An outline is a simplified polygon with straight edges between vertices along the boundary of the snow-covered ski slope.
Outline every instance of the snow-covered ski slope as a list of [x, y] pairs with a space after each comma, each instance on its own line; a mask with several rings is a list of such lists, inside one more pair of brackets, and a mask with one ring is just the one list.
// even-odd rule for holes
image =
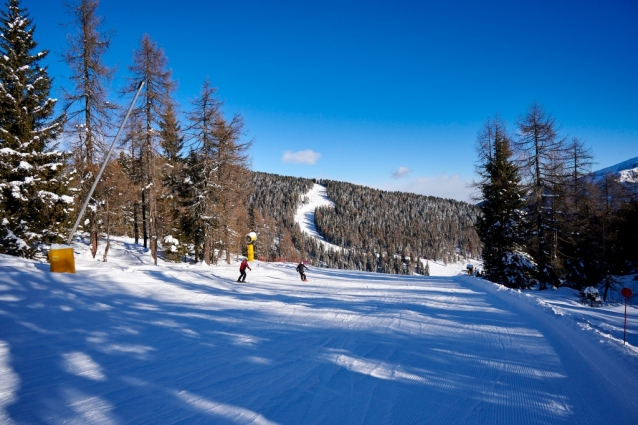
[[324, 246], [325, 249], [331, 249], [337, 251], [343, 250], [342, 248], [326, 241], [318, 231], [315, 224], [315, 209], [324, 206], [334, 207], [334, 202], [329, 199], [325, 187], [315, 183], [308, 193], [301, 196], [303, 202], [299, 205], [293, 221], [298, 224], [302, 232], [312, 237]]
[[622, 306], [589, 309], [579, 304], [568, 290], [525, 293], [503, 290], [486, 281], [464, 276], [440, 277], [402, 276], [313, 268], [308, 272], [309, 282], [301, 283], [293, 264], [253, 263], [246, 284], [237, 284], [238, 264], [211, 266], [160, 263], [152, 266], [148, 252], [126, 240], [115, 240], [106, 263], [90, 258], [84, 245], [75, 245], [77, 274], [51, 274], [47, 264], [0, 255], [0, 424], [174, 424], [178, 423], [279, 424], [638, 424], [638, 312], [630, 306], [628, 345], [622, 345]]

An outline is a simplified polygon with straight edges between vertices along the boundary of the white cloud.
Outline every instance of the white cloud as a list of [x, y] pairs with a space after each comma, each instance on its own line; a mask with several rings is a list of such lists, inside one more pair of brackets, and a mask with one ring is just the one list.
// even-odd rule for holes
[[438, 176], [425, 177], [421, 177], [407, 181], [397, 182], [390, 182], [381, 185], [380, 189], [392, 191], [400, 191], [414, 193], [429, 196], [454, 199], [467, 202], [471, 202], [470, 195], [476, 190], [468, 186], [469, 182], [463, 179], [460, 174], [451, 175], [443, 174]]
[[390, 175], [395, 179], [399, 179], [405, 177], [407, 177], [412, 170], [407, 167], [401, 166], [395, 171]]
[[301, 164], [310, 165], [314, 165], [321, 156], [321, 153], [315, 152], [309, 149], [302, 151], [295, 152], [289, 151], [285, 151], [282, 157], [282, 162], [287, 163]]

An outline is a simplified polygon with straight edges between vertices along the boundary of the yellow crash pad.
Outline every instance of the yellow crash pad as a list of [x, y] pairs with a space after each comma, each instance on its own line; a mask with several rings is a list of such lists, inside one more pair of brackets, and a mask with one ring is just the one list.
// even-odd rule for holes
[[48, 259], [50, 263], [50, 272], [67, 273], [75, 273], [74, 251], [72, 247], [68, 245], [52, 245], [48, 255]]

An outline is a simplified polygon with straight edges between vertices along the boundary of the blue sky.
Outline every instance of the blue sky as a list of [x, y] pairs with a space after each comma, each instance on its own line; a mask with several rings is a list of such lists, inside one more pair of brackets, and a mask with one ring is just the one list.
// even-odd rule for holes
[[[119, 68], [113, 89], [117, 89], [144, 32], [163, 48], [179, 87], [176, 100], [187, 109], [207, 76], [225, 104], [226, 114], [242, 113], [246, 121], [246, 139], [255, 138], [251, 153], [253, 170], [286, 175], [335, 179], [381, 188], [468, 200], [467, 183], [473, 178], [476, 135], [487, 118], [498, 113], [514, 132], [516, 120], [535, 100], [561, 124], [560, 135], [581, 138], [593, 151], [599, 169], [638, 156], [638, 3], [634, 1], [435, 1], [228, 1], [102, 0], [99, 11], [106, 19], [105, 29], [115, 30], [106, 62]], [[59, 0], [22, 0], [36, 26], [35, 38], [40, 48], [52, 50], [46, 62], [58, 88], [67, 83], [68, 71], [57, 54], [64, 50], [68, 28], [59, 24], [70, 21]]]

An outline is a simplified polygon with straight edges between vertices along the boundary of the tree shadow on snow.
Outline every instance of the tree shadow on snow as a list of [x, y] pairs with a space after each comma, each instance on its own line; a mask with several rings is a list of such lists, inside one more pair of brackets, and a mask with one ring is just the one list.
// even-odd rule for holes
[[[529, 331], [531, 319], [489, 306], [484, 293], [467, 291], [459, 294], [466, 309], [451, 309], [442, 299], [451, 295], [444, 290], [423, 291], [420, 287], [397, 288], [390, 297], [367, 295], [360, 301], [311, 293], [291, 293], [251, 292], [189, 282], [164, 271], [145, 272], [169, 282], [185, 295], [171, 302], [119, 292], [98, 282], [83, 281], [80, 275], [51, 275], [44, 272], [12, 276], [6, 267], [0, 266], [3, 300], [0, 304], [0, 338], [6, 345], [5, 363], [15, 376], [10, 391], [13, 396], [4, 406], [6, 416], [19, 423], [82, 421], [86, 423], [166, 423], [185, 422], [244, 423], [254, 421], [281, 423], [387, 423], [410, 422], [443, 423], [461, 418], [470, 423], [488, 423], [490, 418], [533, 418], [534, 423], [576, 423], [581, 414], [569, 408], [574, 402], [563, 389], [567, 380], [560, 360], [539, 335]], [[533, 355], [515, 356], [520, 346], [543, 355], [542, 365]], [[567, 413], [546, 407], [560, 402]], [[379, 276], [379, 282], [395, 282], [398, 278]], [[336, 277], [348, 279], [349, 273], [335, 273]], [[459, 322], [472, 324], [459, 329], [454, 326]]]

